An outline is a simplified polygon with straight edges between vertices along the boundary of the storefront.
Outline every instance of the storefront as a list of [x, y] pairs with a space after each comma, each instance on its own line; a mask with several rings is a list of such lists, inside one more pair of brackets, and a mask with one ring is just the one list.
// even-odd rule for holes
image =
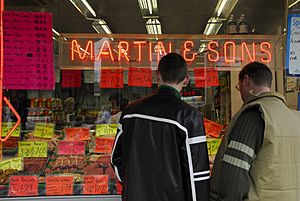
[[[120, 200], [121, 186], [117, 182], [110, 164], [110, 155], [118, 121], [114, 119], [116, 111], [120, 110], [121, 102], [132, 102], [153, 92], [157, 87], [155, 71], [160, 58], [169, 52], [179, 52], [189, 64], [190, 83], [182, 90], [182, 99], [197, 108], [205, 119], [205, 126], [207, 134], [209, 155], [214, 156], [219, 145], [223, 129], [229, 124], [231, 118], [238, 110], [242, 104], [239, 94], [235, 87], [238, 82], [238, 73], [243, 66], [252, 61], [259, 61], [268, 65], [274, 74], [273, 89], [285, 95], [285, 81], [284, 56], [282, 50], [285, 39], [282, 35], [169, 35], [122, 34], [103, 35], [99, 34], [64, 34], [58, 42], [59, 56], [54, 58], [51, 24], [51, 17], [44, 13], [29, 14], [24, 12], [5, 12], [4, 17], [4, 71], [3, 84], [4, 94], [19, 114], [21, 121], [16, 130], [8, 137], [8, 133], [18, 120], [8, 105], [3, 102], [1, 155], [0, 166], [0, 197], [10, 200], [104, 200]], [[28, 22], [31, 26], [19, 25]], [[112, 102], [115, 96], [118, 103]], [[16, 33], [16, 26], [20, 29]]]

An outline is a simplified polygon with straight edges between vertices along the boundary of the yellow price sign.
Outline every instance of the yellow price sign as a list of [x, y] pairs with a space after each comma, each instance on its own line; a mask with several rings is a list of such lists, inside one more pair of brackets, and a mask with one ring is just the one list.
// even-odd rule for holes
[[216, 155], [219, 147], [221, 143], [221, 138], [215, 138], [213, 139], [207, 139], [207, 141], [208, 155], [211, 156]]
[[[15, 122], [2, 122], [2, 137], [5, 137], [11, 129], [15, 124]], [[11, 136], [15, 137], [19, 137], [20, 135], [20, 126], [18, 126], [13, 132]]]
[[18, 158], [13, 158], [5, 160], [0, 162], [0, 168], [1, 170], [12, 169], [23, 170], [23, 159], [20, 157], [16, 157]]
[[47, 154], [48, 142], [19, 142], [18, 151], [18, 156], [21, 157], [47, 157]]
[[118, 126], [117, 124], [99, 124], [97, 125], [96, 126], [96, 137], [111, 136], [115, 136], [117, 134], [117, 130]]
[[35, 126], [34, 136], [37, 137], [45, 138], [49, 138], [51, 139], [53, 135], [54, 131], [55, 124], [47, 123], [36, 123]]

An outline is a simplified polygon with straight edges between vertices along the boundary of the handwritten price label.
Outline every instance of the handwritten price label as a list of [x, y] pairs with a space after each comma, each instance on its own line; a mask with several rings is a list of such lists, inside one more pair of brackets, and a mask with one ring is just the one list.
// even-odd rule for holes
[[108, 175], [88, 175], [84, 176], [83, 190], [83, 194], [108, 194]]
[[96, 143], [94, 152], [97, 153], [101, 153], [110, 154], [112, 151], [114, 140], [114, 138], [96, 138]]
[[65, 129], [65, 133], [66, 135], [65, 140], [72, 141], [80, 141], [89, 140], [90, 138], [90, 132], [89, 128], [67, 128]]
[[44, 123], [36, 123], [35, 126], [34, 136], [37, 137], [45, 138], [49, 138], [51, 139], [53, 135], [54, 131], [55, 124], [54, 126], [54, 124]]
[[[14, 122], [2, 122], [2, 137], [5, 137], [11, 129], [15, 124]], [[15, 137], [19, 137], [20, 135], [20, 126], [19, 126], [15, 129], [17, 130], [14, 130], [11, 136]]]
[[101, 71], [100, 80], [100, 84], [99, 82], [100, 88], [123, 88], [123, 70], [121, 69], [102, 69]]
[[84, 155], [85, 153], [85, 142], [83, 141], [60, 141], [58, 147], [58, 154], [63, 155]]
[[204, 124], [205, 130], [207, 134], [213, 137], [219, 137], [221, 130], [222, 132], [223, 126], [223, 125], [216, 123], [205, 118], [204, 119]]
[[128, 82], [128, 86], [134, 86], [151, 87], [152, 85], [152, 72], [150, 68], [135, 68], [131, 67], [130, 69], [129, 67]]
[[118, 125], [116, 124], [97, 124], [96, 127], [96, 137], [107, 136], [115, 136], [117, 133], [117, 129]]
[[21, 157], [47, 157], [47, 153], [48, 143], [46, 142], [19, 142], [18, 149], [18, 156]]
[[195, 82], [195, 86], [198, 88], [201, 88], [211, 86], [219, 86], [219, 83], [218, 70], [214, 68], [195, 68], [194, 71]]
[[73, 176], [47, 176], [46, 179], [46, 195], [73, 195]]
[[219, 139], [207, 139], [207, 145], [209, 157], [210, 156], [216, 155], [219, 147], [221, 143], [221, 138], [217, 138]]
[[9, 189], [9, 196], [33, 196], [38, 195], [38, 176], [10, 176]]

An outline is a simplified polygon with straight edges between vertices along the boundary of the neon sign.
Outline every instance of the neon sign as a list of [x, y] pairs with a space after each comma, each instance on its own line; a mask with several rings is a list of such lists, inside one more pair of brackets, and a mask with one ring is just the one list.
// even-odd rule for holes
[[[130, 42], [122, 40], [123, 41], [116, 42], [117, 46], [117, 50], [113, 49], [111, 42], [107, 41], [107, 40], [102, 43], [96, 55], [94, 49], [94, 42], [90, 40], [85, 44], [85, 48], [81, 48], [81, 46], [77, 40], [72, 40], [71, 45], [71, 61], [80, 60], [85, 60], [87, 59], [93, 61], [99, 60], [105, 57], [113, 62], [117, 61], [118, 62], [124, 61], [128, 62], [132, 60], [140, 62], [144, 59], [147, 58], [148, 62], [153, 62], [153, 53], [155, 53], [157, 62], [163, 55], [172, 52], [173, 42], [164, 42], [160, 41], [152, 42], [142, 40]], [[208, 50], [206, 54], [207, 58], [210, 62], [216, 62], [221, 61], [220, 57], [224, 58], [225, 63], [235, 63], [238, 57], [242, 62], [248, 59], [251, 61], [260, 61], [264, 63], [269, 63], [272, 59], [272, 47], [270, 43], [265, 41], [247, 43], [245, 42], [237, 43], [233, 41], [227, 41], [221, 44], [219, 41], [212, 41], [207, 44]], [[192, 62], [196, 60], [198, 52], [198, 50], [193, 41], [188, 40], [183, 43], [181, 48], [182, 52], [182, 55], [187, 62]], [[138, 54], [131, 55], [129, 54], [134, 50]], [[148, 54], [147, 57], [143, 57], [143, 54]]]

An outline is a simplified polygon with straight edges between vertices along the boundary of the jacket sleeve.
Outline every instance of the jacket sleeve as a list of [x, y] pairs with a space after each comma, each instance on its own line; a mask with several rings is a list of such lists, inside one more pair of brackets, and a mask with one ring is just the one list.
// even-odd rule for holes
[[209, 181], [210, 175], [208, 155], [204, 126], [203, 121], [198, 111], [193, 110], [193, 114], [186, 117], [184, 123], [186, 130], [186, 136], [185, 143], [181, 146], [182, 168], [184, 173], [183, 176], [184, 184], [187, 190], [186, 193], [186, 200], [197, 201], [209, 201]]
[[119, 180], [121, 183], [123, 179], [122, 174], [122, 162], [123, 158], [121, 148], [122, 150], [122, 133], [123, 133], [121, 121], [118, 125], [117, 134], [115, 138], [112, 152], [111, 157], [111, 164], [114, 171], [118, 180]]

